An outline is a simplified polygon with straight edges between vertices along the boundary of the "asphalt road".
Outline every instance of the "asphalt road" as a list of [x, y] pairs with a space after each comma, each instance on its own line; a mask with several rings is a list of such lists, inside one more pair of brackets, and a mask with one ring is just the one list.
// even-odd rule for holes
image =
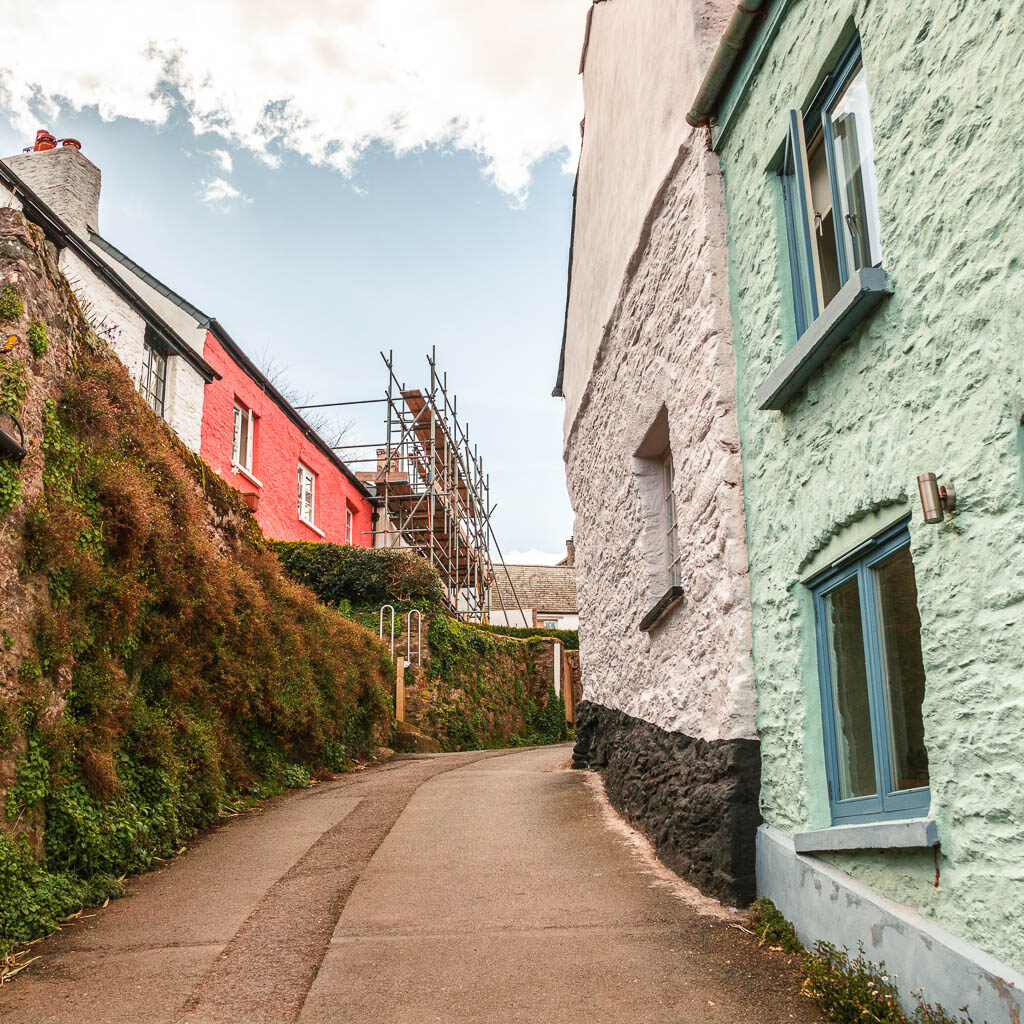
[[784, 958], [758, 949], [725, 918], [699, 912], [645, 865], [628, 841], [628, 830], [609, 828], [607, 811], [584, 775], [563, 769], [567, 746], [522, 751], [413, 756], [293, 794], [211, 830], [165, 868], [130, 881], [127, 896], [34, 947], [41, 958], [0, 991], [0, 1019], [6, 1024], [265, 1022], [422, 1024], [426, 1022], [737, 1022], [770, 1024], [817, 1019]]

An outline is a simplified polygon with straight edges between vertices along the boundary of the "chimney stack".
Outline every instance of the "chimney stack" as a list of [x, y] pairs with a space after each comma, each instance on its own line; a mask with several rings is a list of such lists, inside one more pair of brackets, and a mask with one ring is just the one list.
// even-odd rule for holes
[[575, 567], [575, 551], [574, 538], [570, 537], [566, 542], [566, 557], [564, 563], [567, 567]]
[[98, 210], [101, 180], [100, 170], [81, 153], [81, 144], [75, 139], [58, 140], [46, 130], [37, 131], [34, 147], [30, 150], [4, 159], [5, 163], [79, 236], [88, 241], [90, 228], [98, 233]]

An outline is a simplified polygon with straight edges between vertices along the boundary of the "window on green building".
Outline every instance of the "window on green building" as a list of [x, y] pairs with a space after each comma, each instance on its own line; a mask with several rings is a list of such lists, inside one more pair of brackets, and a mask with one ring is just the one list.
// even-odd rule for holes
[[880, 223], [867, 83], [858, 40], [847, 51], [833, 74], [826, 79], [806, 114], [791, 110], [783, 164], [781, 169], [798, 337], [807, 329], [858, 268], [881, 266]]
[[929, 779], [922, 710], [925, 687], [915, 575], [909, 549], [909, 533], [903, 523], [860, 548], [857, 554], [811, 583], [814, 599], [829, 798], [834, 822], [909, 817], [926, 813], [930, 802]]

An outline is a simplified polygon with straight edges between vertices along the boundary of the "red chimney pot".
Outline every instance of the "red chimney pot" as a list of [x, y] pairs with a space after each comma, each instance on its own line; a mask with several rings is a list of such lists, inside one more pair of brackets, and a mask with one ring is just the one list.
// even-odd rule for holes
[[66, 138], [60, 141], [63, 147], [71, 147], [80, 151], [82, 147], [79, 140], [70, 138]]
[[35, 152], [53, 150], [56, 146], [56, 140], [54, 136], [44, 129], [37, 131], [34, 149]]

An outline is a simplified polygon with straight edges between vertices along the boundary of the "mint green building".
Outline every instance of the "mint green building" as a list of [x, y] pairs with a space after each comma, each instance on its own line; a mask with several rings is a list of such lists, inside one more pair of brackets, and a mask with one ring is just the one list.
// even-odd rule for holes
[[1024, 13], [1020, 4], [986, 0], [934, 2], [749, 0], [731, 26], [741, 50], [722, 48], [687, 119], [708, 124], [725, 180], [730, 277], [762, 769], [757, 885], [795, 924], [804, 942], [826, 939], [886, 961], [901, 983], [952, 1009], [968, 1003], [976, 1022], [1024, 1020], [1024, 360]]

